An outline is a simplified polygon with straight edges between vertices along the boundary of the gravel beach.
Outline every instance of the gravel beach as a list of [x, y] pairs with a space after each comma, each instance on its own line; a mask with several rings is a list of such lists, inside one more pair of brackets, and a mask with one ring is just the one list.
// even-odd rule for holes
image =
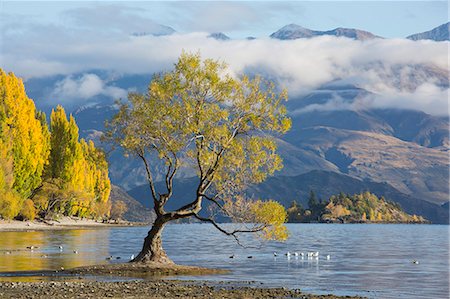
[[59, 281], [55, 282], [0, 282], [0, 298], [33, 298], [46, 299], [50, 298], [54, 299], [81, 298], [143, 298], [164, 298], [168, 299], [177, 298], [208, 298], [212, 299], [219, 298], [239, 299], [256, 298], [293, 298], [314, 299], [325, 298], [329, 299], [340, 298], [363, 298], [361, 297], [340, 297], [332, 295], [315, 295], [305, 294], [298, 290], [290, 290], [282, 288], [265, 288], [253, 286], [243, 287], [234, 287], [230, 285], [217, 286], [190, 282], [160, 280], [156, 281], [142, 280], [144, 281], [100, 282], [96, 281], [64, 282]]
[[[342, 297], [331, 295], [313, 295], [303, 293], [299, 290], [292, 290], [284, 288], [267, 288], [260, 283], [252, 281], [232, 282], [219, 282], [167, 280], [169, 276], [173, 277], [177, 275], [212, 275], [225, 272], [219, 269], [209, 269], [191, 266], [158, 264], [123, 263], [123, 264], [90, 266], [58, 271], [47, 271], [44, 277], [40, 277], [45, 281], [23, 282], [0, 282], [0, 298], [36, 298], [40, 299], [79, 298], [164, 298], [168, 299], [175, 298], [231, 298], [302, 298], [307, 299], [326, 298], [330, 299], [337, 298], [363, 298], [361, 297]], [[35, 272], [33, 275], [39, 276], [39, 272]], [[30, 281], [31, 273], [27, 273]]]

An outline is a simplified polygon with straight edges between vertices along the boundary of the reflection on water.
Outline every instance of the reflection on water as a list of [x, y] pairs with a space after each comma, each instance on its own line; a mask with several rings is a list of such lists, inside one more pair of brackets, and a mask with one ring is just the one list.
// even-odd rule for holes
[[[104, 262], [104, 257], [109, 255], [109, 238], [110, 230], [69, 230], [47, 231], [5, 232], [0, 232], [0, 272], [13, 271], [56, 270], [63, 268], [69, 268], [92, 264], [96, 264]], [[58, 248], [62, 245], [62, 249]]]
[[[177, 263], [231, 269], [232, 273], [225, 275], [202, 277], [185, 277], [191, 279], [201, 279], [235, 281], [250, 280], [260, 282], [267, 286], [284, 286], [314, 293], [333, 293], [343, 295], [363, 295], [372, 298], [449, 298], [449, 226], [429, 225], [347, 225], [321, 224], [288, 224], [291, 235], [287, 242], [266, 242], [259, 249], [239, 247], [231, 238], [227, 238], [207, 224], [181, 224], [168, 226], [164, 233], [164, 246], [169, 256]], [[29, 232], [0, 232], [0, 271], [15, 271], [65, 268], [102, 263], [127, 261], [131, 255], [138, 253], [149, 227], [123, 227], [97, 230], [88, 230]], [[287, 259], [283, 254], [288, 251], [319, 251], [321, 255], [318, 260], [298, 257]], [[258, 245], [249, 236], [242, 241], [247, 244]], [[32, 252], [25, 247], [32, 245], [40, 247]], [[105, 260], [111, 255], [122, 259]], [[330, 261], [325, 258], [326, 254], [332, 255]], [[62, 252], [58, 249], [59, 244], [64, 247]], [[272, 256], [274, 251], [280, 254], [276, 257]], [[412, 260], [419, 260], [419, 264], [413, 264]], [[230, 255], [235, 255], [235, 259], [230, 259]], [[77, 249], [78, 255], [72, 252]]]

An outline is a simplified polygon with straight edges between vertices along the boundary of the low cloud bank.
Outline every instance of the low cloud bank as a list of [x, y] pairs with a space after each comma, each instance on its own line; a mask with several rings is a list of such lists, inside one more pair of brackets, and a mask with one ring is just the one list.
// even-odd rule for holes
[[62, 101], [69, 101], [75, 99], [82, 100], [86, 100], [93, 97], [101, 95], [111, 97], [116, 99], [121, 98], [125, 98], [127, 95], [127, 91], [123, 89], [113, 86], [107, 86], [105, 82], [95, 74], [86, 73], [79, 78], [75, 78], [72, 76], [68, 76], [62, 80], [56, 82], [52, 95], [53, 98], [59, 99]]
[[[19, 36], [5, 34], [5, 41], [0, 57], [4, 68], [26, 78], [40, 77], [61, 74], [68, 76], [55, 85], [53, 95], [68, 98], [87, 98], [101, 94], [117, 98], [125, 96], [126, 90], [111, 86], [89, 71], [94, 70], [103, 70], [123, 74], [147, 74], [170, 69], [183, 50], [193, 52], [200, 51], [202, 56], [223, 60], [228, 63], [233, 74], [240, 74], [244, 72], [260, 73], [276, 81], [282, 86], [287, 88], [292, 99], [300, 97], [328, 82], [337, 81], [345, 82], [368, 90], [371, 94], [369, 98], [362, 99], [366, 105], [378, 107], [394, 107], [416, 109], [433, 114], [444, 115], [448, 114], [448, 42], [414, 41], [402, 39], [378, 39], [362, 41], [326, 36], [309, 39], [286, 41], [270, 39], [218, 41], [207, 37], [207, 33], [174, 34], [166, 36], [135, 36], [124, 34], [96, 34], [92, 31], [80, 29], [68, 30], [56, 27], [36, 26], [25, 31]], [[353, 109], [354, 105], [344, 105], [339, 100], [333, 99], [323, 107], [310, 107], [310, 109]], [[80, 78], [73, 78], [73, 73], [86, 73]]]

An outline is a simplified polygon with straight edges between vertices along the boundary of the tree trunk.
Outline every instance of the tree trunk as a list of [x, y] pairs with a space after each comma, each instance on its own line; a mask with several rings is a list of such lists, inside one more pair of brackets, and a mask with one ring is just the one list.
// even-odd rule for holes
[[131, 262], [154, 262], [166, 264], [171, 264], [173, 263], [167, 255], [162, 247], [162, 232], [166, 222], [162, 218], [157, 218], [154, 223], [147, 236], [144, 240], [143, 247], [141, 251]]

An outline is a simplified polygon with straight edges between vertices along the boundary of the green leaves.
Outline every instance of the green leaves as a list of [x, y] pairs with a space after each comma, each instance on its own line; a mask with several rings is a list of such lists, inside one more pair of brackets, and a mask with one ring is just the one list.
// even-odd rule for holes
[[[147, 157], [152, 153], [165, 162], [167, 190], [170, 198], [171, 192], [171, 179], [183, 160], [185, 166], [194, 169], [199, 177], [199, 183], [196, 194], [188, 195], [195, 201], [175, 212], [174, 217], [183, 217], [197, 213], [206, 194], [221, 201], [232, 198], [249, 184], [262, 182], [267, 176], [282, 168], [281, 158], [277, 154], [273, 134], [283, 134], [289, 130], [291, 123], [282, 104], [287, 98], [286, 90], [278, 92], [273, 84], [258, 76], [251, 78], [246, 76], [235, 78], [228, 74], [227, 64], [210, 59], [202, 60], [199, 53], [191, 54], [183, 52], [172, 71], [157, 75], [149, 84], [146, 94], [129, 93], [129, 104], [121, 104], [119, 112], [108, 125], [107, 139], [121, 146], [129, 153], [139, 156], [145, 164], [155, 204], [160, 206], [166, 204], [156, 196], [151, 172], [155, 170], [148, 166]], [[261, 221], [274, 223], [260, 216]], [[274, 232], [271, 236], [282, 236]], [[164, 214], [162, 208], [159, 213]], [[266, 207], [260, 203], [261, 208]]]

